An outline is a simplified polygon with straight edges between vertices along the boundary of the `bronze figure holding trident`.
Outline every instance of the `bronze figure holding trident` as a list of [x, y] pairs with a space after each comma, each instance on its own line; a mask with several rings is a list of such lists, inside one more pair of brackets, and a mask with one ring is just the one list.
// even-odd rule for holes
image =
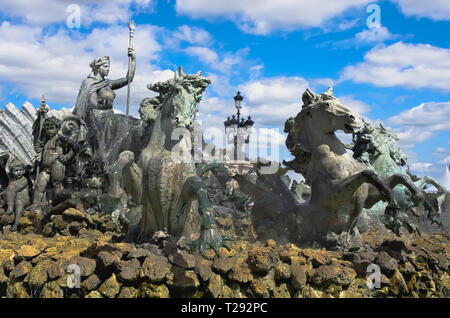
[[104, 56], [93, 60], [90, 65], [92, 71], [89, 75], [82, 83], [78, 95], [73, 114], [79, 117], [88, 127], [88, 134], [87, 139], [91, 147], [95, 157], [101, 158], [107, 166], [116, 160], [119, 154], [110, 154], [116, 147], [112, 147], [120, 143], [124, 144], [123, 149], [129, 149], [128, 145], [134, 143], [130, 140], [126, 140], [131, 131], [136, 125], [136, 119], [128, 116], [115, 114], [113, 110], [113, 103], [116, 96], [114, 90], [121, 88], [128, 85], [127, 108], [127, 115], [129, 112], [129, 106], [130, 84], [133, 81], [136, 67], [135, 58], [135, 54], [133, 46], [134, 30], [134, 22], [131, 21], [129, 25], [130, 31], [130, 47], [128, 48], [129, 66], [126, 77], [114, 80], [107, 79], [110, 69], [110, 60], [108, 56]]

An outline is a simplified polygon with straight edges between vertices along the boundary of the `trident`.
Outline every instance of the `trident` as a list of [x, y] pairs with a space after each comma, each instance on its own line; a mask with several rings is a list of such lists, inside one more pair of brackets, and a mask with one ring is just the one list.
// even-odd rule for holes
[[[135, 23], [132, 19], [128, 24], [129, 28], [129, 48], [134, 48], [134, 44], [133, 44], [135, 28]], [[129, 76], [131, 68], [131, 56], [129, 56], [128, 73], [128, 81], [127, 94], [127, 98], [126, 115], [129, 115], [130, 92], [130, 78]]]

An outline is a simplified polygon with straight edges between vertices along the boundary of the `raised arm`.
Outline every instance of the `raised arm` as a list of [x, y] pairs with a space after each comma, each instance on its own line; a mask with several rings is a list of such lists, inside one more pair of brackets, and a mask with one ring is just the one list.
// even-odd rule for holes
[[128, 56], [131, 57], [130, 66], [129, 70], [126, 77], [110, 81], [112, 89], [115, 90], [123, 87], [127, 85], [128, 83], [128, 78], [130, 83], [133, 81], [135, 73], [136, 64], [135, 53], [133, 48], [128, 48]]

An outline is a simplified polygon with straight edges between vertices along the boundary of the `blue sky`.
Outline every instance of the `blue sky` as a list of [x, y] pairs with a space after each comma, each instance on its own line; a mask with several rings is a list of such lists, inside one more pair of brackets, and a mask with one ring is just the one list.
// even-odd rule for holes
[[[225, 117], [234, 111], [232, 98], [238, 89], [242, 91], [246, 102], [244, 112], [253, 116], [257, 127], [279, 128], [280, 160], [290, 158], [284, 146], [282, 130], [285, 120], [300, 110], [302, 92], [308, 87], [319, 93], [332, 84], [336, 96], [347, 105], [373, 121], [381, 121], [398, 132], [403, 149], [407, 154], [414, 173], [438, 177], [450, 160], [450, 50], [448, 36], [450, 29], [450, 2], [445, 0], [426, 1], [410, 0], [369, 1], [365, 0], [239, 0], [118, 0], [102, 1], [0, 0], [0, 109], [10, 102], [19, 106], [28, 101], [37, 107], [42, 92], [46, 94], [48, 104], [53, 108], [73, 107], [81, 81], [90, 73], [89, 62], [96, 57], [107, 55], [111, 57], [111, 79], [126, 75], [128, 35], [127, 21], [132, 17], [137, 23], [136, 36], [137, 73], [132, 88], [132, 113], [137, 114], [139, 101], [153, 94], [145, 88], [148, 83], [168, 79], [179, 64], [188, 72], [201, 70], [213, 80], [201, 103], [199, 116], [205, 129], [211, 132], [222, 130]], [[368, 28], [367, 19], [372, 13], [366, 10], [371, 3], [380, 7], [380, 26]], [[80, 28], [68, 28], [67, 21], [73, 11], [67, 9], [71, 3], [80, 7]], [[126, 97], [126, 88], [117, 92], [116, 108], [123, 110]]]

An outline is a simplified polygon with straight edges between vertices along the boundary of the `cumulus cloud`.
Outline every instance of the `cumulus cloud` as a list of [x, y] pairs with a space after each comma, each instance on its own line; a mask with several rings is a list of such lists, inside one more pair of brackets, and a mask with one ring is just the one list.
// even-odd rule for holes
[[206, 65], [210, 67], [214, 70], [220, 71], [224, 73], [229, 73], [233, 67], [244, 62], [246, 56], [248, 56], [249, 49], [247, 48], [241, 49], [233, 53], [229, 52], [224, 53], [221, 57], [212, 49], [207, 47], [201, 46], [191, 46], [185, 49], [185, 51], [188, 55], [195, 56]]
[[399, 127], [396, 130], [402, 144], [407, 145], [415, 144], [423, 142], [431, 138], [438, 132], [449, 131], [450, 129], [450, 102], [428, 102], [404, 111], [397, 115], [389, 118], [387, 121], [388, 124]]
[[[109, 55], [111, 62], [111, 72], [109, 78], [115, 79], [126, 76], [128, 65], [127, 49], [128, 45], [128, 28], [118, 26], [93, 29], [89, 34], [75, 39], [70, 36], [69, 29], [63, 28], [52, 35], [46, 35], [41, 27], [21, 25], [13, 25], [8, 22], [3, 22], [0, 26], [0, 77], [7, 81], [28, 98], [40, 98], [41, 94], [45, 93], [49, 104], [56, 103], [64, 103], [73, 107], [82, 80], [88, 76], [91, 71], [89, 65], [90, 61], [99, 56]], [[151, 63], [157, 61], [161, 48], [155, 38], [156, 27], [148, 25], [141, 25], [136, 31], [135, 37], [136, 41], [135, 47], [137, 58], [137, 71], [132, 87], [132, 98], [131, 103], [134, 107], [133, 111], [136, 113], [140, 100], [152, 93], [145, 87], [147, 83], [168, 78], [173, 75], [172, 71], [159, 69]], [[126, 98], [126, 90], [118, 90], [116, 104], [124, 106]]]
[[212, 42], [212, 36], [205, 30], [201, 28], [189, 26], [190, 25], [182, 25], [175, 30], [172, 34], [173, 38], [181, 41], [185, 41], [192, 44], [196, 44], [203, 45], [208, 44]]
[[51, 23], [65, 23], [72, 12], [75, 12], [69, 6], [72, 4], [78, 5], [80, 9], [80, 22], [82, 27], [86, 27], [94, 22], [98, 22], [110, 24], [121, 22], [127, 22], [132, 15], [130, 8], [133, 4], [138, 10], [151, 12], [153, 9], [153, 0], [110, 0], [106, 1], [96, 0], [86, 0], [77, 2], [72, 0], [61, 0], [57, 1], [51, 0], [35, 0], [31, 1], [25, 0], [16, 0], [14, 1], [3, 1], [0, 11], [7, 17], [12, 18], [19, 18], [28, 24], [37, 25], [45, 25]]
[[448, 91], [450, 87], [450, 49], [441, 48], [426, 44], [420, 44], [404, 43], [400, 41], [389, 46], [381, 45], [370, 50], [364, 57], [364, 61], [355, 65], [347, 66], [343, 71], [340, 80], [351, 80], [358, 83], [370, 83], [379, 87], [402, 86], [409, 88], [430, 88]]
[[390, 40], [396, 37], [396, 35], [393, 35], [386, 27], [378, 25], [372, 28], [363, 30], [355, 35], [355, 40], [359, 43], [376, 43], [383, 42], [387, 40]]
[[342, 0], [338, 1], [318, 0], [287, 0], [283, 1], [273, 0], [259, 0], [257, 4], [253, 1], [230, 0], [226, 1], [196, 0], [177, 0], [176, 5], [176, 10], [178, 14], [186, 15], [195, 18], [205, 18], [210, 19], [219, 17], [230, 20], [237, 24], [239, 28], [245, 32], [262, 35], [267, 34], [275, 30], [285, 30], [289, 31], [302, 28], [320, 27], [326, 22], [339, 16], [350, 8], [361, 7], [371, 2], [370, 0]]
[[398, 4], [403, 14], [407, 16], [414, 16], [420, 18], [429, 18], [433, 20], [450, 20], [450, 2], [446, 0], [435, 0], [431, 1], [415, 0], [390, 0]]

